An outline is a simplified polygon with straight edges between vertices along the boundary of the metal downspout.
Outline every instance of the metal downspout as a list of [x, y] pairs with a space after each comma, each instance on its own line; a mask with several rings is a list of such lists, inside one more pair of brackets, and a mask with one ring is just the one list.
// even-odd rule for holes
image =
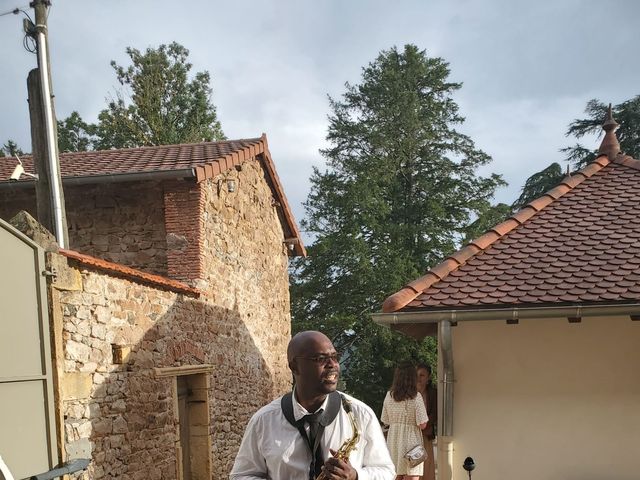
[[454, 370], [451, 331], [451, 322], [446, 320], [438, 322], [438, 329], [439, 345], [442, 363], [441, 381], [442, 403], [441, 414], [439, 415], [438, 436], [438, 476], [440, 480], [453, 480], [453, 401], [454, 379]]
[[51, 93], [49, 81], [49, 72], [47, 46], [46, 36], [45, 35], [46, 25], [36, 24], [37, 32], [37, 47], [38, 63], [42, 93], [42, 103], [44, 111], [45, 127], [45, 134], [48, 157], [51, 192], [51, 202], [53, 213], [53, 226], [55, 235], [58, 245], [62, 248], [67, 248], [67, 235], [64, 208], [61, 191], [62, 186], [57, 148], [57, 139], [55, 128]]

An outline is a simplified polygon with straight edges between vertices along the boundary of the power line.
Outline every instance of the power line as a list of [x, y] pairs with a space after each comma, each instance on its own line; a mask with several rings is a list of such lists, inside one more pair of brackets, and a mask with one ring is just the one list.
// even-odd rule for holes
[[3, 13], [0, 13], [0, 17], [12, 14], [15, 15], [19, 14], [21, 12], [28, 16], [24, 9], [29, 7], [26, 5], [22, 7], [17, 7], [11, 10], [7, 11]]
[[[31, 32], [29, 31], [31, 27], [25, 27], [25, 35], [23, 39], [23, 45], [26, 50], [32, 53], [36, 53], [36, 43]], [[21, 13], [27, 18], [30, 26], [33, 27], [34, 23], [30, 16], [28, 12], [23, 9], [27, 6], [23, 7], [17, 7], [9, 11], [3, 12], [5, 13], [0, 13], [0, 17], [12, 14], [17, 15]]]

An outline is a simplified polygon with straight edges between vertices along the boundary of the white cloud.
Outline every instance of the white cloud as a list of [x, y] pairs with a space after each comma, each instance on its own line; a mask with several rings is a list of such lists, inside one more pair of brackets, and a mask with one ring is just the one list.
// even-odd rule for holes
[[[563, 136], [569, 121], [581, 115], [587, 99], [596, 98], [617, 103], [636, 95], [640, 67], [631, 57], [640, 40], [640, 3], [633, 0], [540, 2], [509, 0], [439, 2], [370, 0], [339, 1], [284, 0], [190, 1], [149, 0], [100, 2], [84, 0], [54, 0], [49, 20], [54, 91], [59, 119], [77, 109], [86, 120], [93, 122], [117, 83], [109, 61], [127, 64], [126, 47], [146, 48], [175, 40], [190, 49], [194, 71], [207, 70], [211, 73], [215, 100], [224, 131], [235, 139], [268, 133], [271, 151], [296, 217], [300, 220], [312, 165], [324, 165], [318, 149], [324, 146], [329, 108], [326, 95], [340, 96], [345, 82], [358, 83], [362, 67], [374, 60], [380, 50], [410, 42], [451, 63], [451, 80], [465, 83], [456, 97], [467, 120], [463, 128], [495, 161], [482, 171], [502, 173], [511, 186], [498, 192], [497, 199], [511, 203], [527, 176], [562, 158], [557, 150], [571, 142]], [[21, 19], [11, 15], [0, 17], [0, 53], [3, 63], [0, 91], [0, 143], [12, 138], [28, 151], [30, 145], [25, 75], [35, 66], [35, 57], [22, 49]]]

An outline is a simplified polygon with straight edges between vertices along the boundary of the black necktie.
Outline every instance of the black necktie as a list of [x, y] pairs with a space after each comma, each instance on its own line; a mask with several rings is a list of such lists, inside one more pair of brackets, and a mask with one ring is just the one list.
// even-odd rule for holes
[[308, 440], [312, 456], [312, 461], [310, 467], [309, 478], [313, 480], [315, 478], [320, 474], [324, 461], [322, 455], [322, 451], [319, 445], [320, 441], [318, 437], [319, 427], [319, 421], [323, 411], [322, 409], [313, 414], [309, 414], [304, 416], [301, 421], [309, 424]]

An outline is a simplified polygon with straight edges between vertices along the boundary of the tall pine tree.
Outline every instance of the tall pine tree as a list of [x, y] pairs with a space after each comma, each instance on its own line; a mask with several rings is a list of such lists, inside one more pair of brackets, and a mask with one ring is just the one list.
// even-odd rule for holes
[[119, 82], [124, 87], [99, 115], [99, 122], [95, 133], [98, 138], [95, 144], [96, 149], [121, 148], [221, 140], [226, 139], [217, 118], [216, 108], [211, 102], [210, 76], [208, 72], [198, 72], [190, 79], [192, 64], [188, 62], [189, 50], [173, 41], [170, 45], [161, 45], [156, 49], [148, 47], [144, 53], [134, 48], [126, 48], [132, 64], [126, 68], [111, 62]]
[[307, 258], [298, 260], [292, 270], [292, 309], [294, 330], [317, 329], [324, 331], [344, 353], [343, 374], [347, 389], [378, 409], [389, 386], [393, 364], [403, 358], [435, 360], [435, 341], [418, 342], [375, 325], [368, 316], [379, 309], [383, 299], [439, 262], [456, 248], [471, 218], [485, 209], [497, 186], [505, 184], [498, 175], [477, 176], [477, 168], [489, 162], [491, 157], [475, 147], [470, 138], [455, 129], [464, 121], [452, 96], [462, 85], [448, 81], [449, 66], [442, 58], [432, 58], [412, 44], [401, 50], [394, 48], [381, 52], [376, 60], [363, 69], [361, 84], [348, 85], [341, 99], [330, 99], [331, 112], [327, 140], [331, 146], [321, 152], [327, 161], [326, 171], [314, 170], [311, 179], [311, 192], [305, 205], [307, 216], [302, 227], [316, 237]]
[[143, 52], [131, 47], [126, 49], [132, 64], [125, 68], [112, 61], [111, 65], [122, 88], [116, 92], [116, 98], [109, 101], [106, 108], [99, 113], [97, 125], [86, 123], [75, 110], [68, 118], [58, 122], [59, 148], [60, 152], [108, 149], [224, 140], [225, 136], [217, 117], [216, 108], [211, 99], [210, 75], [207, 71], [191, 73], [192, 64], [188, 62], [189, 50], [174, 41], [168, 45], [161, 45], [157, 48], [148, 48]]

